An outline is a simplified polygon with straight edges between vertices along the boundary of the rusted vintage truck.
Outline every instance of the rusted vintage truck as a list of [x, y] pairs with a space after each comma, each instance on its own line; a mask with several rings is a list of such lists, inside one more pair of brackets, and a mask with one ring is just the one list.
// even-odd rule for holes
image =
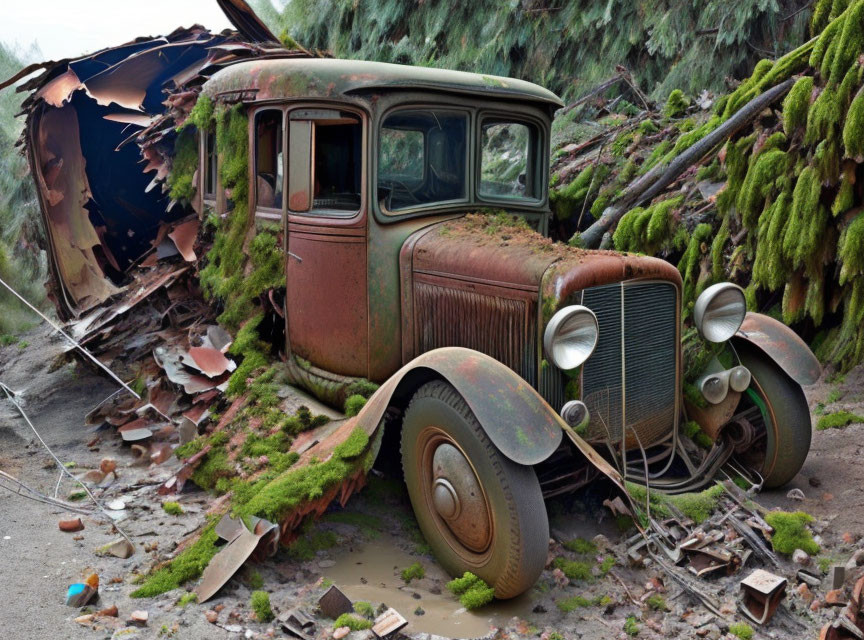
[[[204, 84], [202, 93], [214, 100], [241, 94], [249, 115], [251, 209], [259, 218], [284, 224], [287, 286], [285, 308], [288, 361], [295, 383], [331, 400], [357, 377], [383, 383], [359, 418], [399, 433], [402, 467], [418, 523], [440, 562], [454, 575], [470, 570], [494, 586], [499, 598], [517, 595], [533, 584], [546, 562], [549, 533], [543, 498], [579, 488], [595, 476], [594, 467], [564, 434], [562, 420], [601, 452], [607, 451], [636, 482], [647, 458], [653, 485], [679, 491], [705, 484], [733, 454], [759, 484], [782, 486], [798, 472], [808, 452], [811, 430], [809, 412], [800, 384], [814, 381], [820, 367], [804, 343], [781, 322], [747, 311], [742, 290], [736, 284], [718, 283], [703, 292], [693, 308], [693, 321], [706, 345], [722, 345], [693, 383], [701, 397], [683, 402], [681, 278], [676, 268], [659, 259], [554, 245], [542, 237], [547, 227], [550, 124], [560, 99], [538, 86], [523, 81], [459, 72], [332, 59], [247, 61], [222, 69]], [[686, 411], [716, 443], [689, 479], [663, 476], [682, 449], [678, 428]], [[200, 191], [217, 212], [222, 209], [212, 136], [201, 136]], [[526, 223], [516, 225], [490, 210], [514, 214]]]
[[[201, 71], [200, 96], [234, 105], [248, 116], [249, 215], [262, 225], [279, 225], [284, 239], [286, 364], [292, 381], [329, 403], [340, 404], [351, 385], [364, 378], [381, 385], [355, 420], [385, 432], [382, 455], [400, 460], [419, 526], [441, 564], [454, 575], [470, 570], [493, 586], [498, 597], [515, 597], [533, 584], [546, 563], [549, 531], [544, 498], [578, 490], [603, 473], [677, 492], [703, 487], [727, 463], [757, 484], [780, 486], [797, 474], [808, 452], [812, 427], [801, 385], [816, 381], [820, 367], [808, 348], [786, 325], [747, 310], [741, 288], [724, 282], [705, 289], [692, 309], [683, 309], [681, 276], [671, 264], [651, 257], [572, 248], [546, 239], [550, 213], [548, 195], [551, 122], [560, 98], [529, 82], [478, 74], [280, 53], [193, 29], [148, 46], [141, 40], [91, 57], [55, 66], [31, 88], [26, 139], [50, 238], [58, 307], [66, 317], [79, 316], [115, 294], [121, 277], [149, 248], [159, 222], [176, 218], [140, 170], [138, 150], [128, 143], [130, 123], [153, 127], [167, 85], [174, 90]], [[214, 131], [201, 130], [197, 176], [198, 213], [224, 215], [234, 203], [221, 184]], [[691, 316], [703, 365], [686, 381], [682, 338], [685, 315]], [[695, 420], [714, 443], [710, 451], [697, 456], [679, 433], [685, 420]], [[143, 153], [164, 178], [158, 157]]]

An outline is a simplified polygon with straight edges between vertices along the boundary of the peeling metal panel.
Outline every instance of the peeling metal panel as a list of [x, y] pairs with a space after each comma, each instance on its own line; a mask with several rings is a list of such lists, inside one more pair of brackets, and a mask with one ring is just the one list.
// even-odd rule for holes
[[814, 384], [819, 378], [822, 372], [821, 365], [806, 343], [791, 329], [782, 323], [766, 315], [748, 312], [738, 332], [733, 340], [743, 340], [758, 347], [798, 384], [805, 385]]
[[[530, 465], [543, 461], [556, 450], [563, 437], [560, 418], [533, 388], [513, 371], [493, 358], [477, 351], [456, 347], [447, 347], [428, 352], [410, 362], [392, 376], [370, 399], [355, 419], [349, 420], [347, 424], [360, 426], [370, 435], [376, 431], [395, 393], [410, 393], [416, 384], [431, 377], [440, 377], [452, 384], [462, 396], [494, 444], [505, 455], [519, 464]], [[398, 389], [404, 381], [408, 388]]]
[[101, 240], [89, 218], [85, 205], [90, 199], [90, 189], [85, 169], [85, 162], [80, 146], [77, 114], [73, 106], [68, 104], [59, 109], [47, 109], [37, 121], [38, 138], [34, 142], [34, 155], [41, 160], [34, 171], [49, 237], [53, 247], [52, 259], [73, 305], [80, 309], [89, 309], [118, 293], [119, 289], [104, 277], [104, 273], [94, 251], [94, 247], [101, 247]]

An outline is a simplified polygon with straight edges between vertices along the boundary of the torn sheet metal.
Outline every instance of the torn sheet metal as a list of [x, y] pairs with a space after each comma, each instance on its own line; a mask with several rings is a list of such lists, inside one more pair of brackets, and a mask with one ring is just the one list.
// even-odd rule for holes
[[233, 361], [226, 358], [222, 352], [216, 349], [208, 347], [191, 347], [186, 354], [180, 356], [180, 361], [187, 366], [198, 370], [209, 378], [216, 378], [228, 372], [232, 372], [236, 369], [236, 365]]
[[228, 540], [228, 544], [214, 556], [203, 573], [201, 581], [195, 591], [200, 603], [212, 598], [236, 572], [259, 548], [265, 557], [274, 554], [278, 544], [278, 526], [263, 519], [254, 519], [251, 532], [239, 519], [234, 520], [227, 513], [217, 526], [216, 531], [222, 538]]
[[194, 247], [200, 226], [200, 222], [196, 219], [194, 219], [178, 225], [167, 235], [175, 244], [177, 250], [186, 262], [195, 262], [197, 258]]

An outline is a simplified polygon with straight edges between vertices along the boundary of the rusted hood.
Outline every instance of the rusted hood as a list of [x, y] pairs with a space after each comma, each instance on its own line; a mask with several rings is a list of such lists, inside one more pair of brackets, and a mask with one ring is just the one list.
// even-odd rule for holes
[[600, 284], [638, 278], [654, 278], [671, 281], [680, 286], [681, 278], [676, 268], [661, 259], [609, 251], [585, 250], [554, 242], [538, 233], [519, 224], [502, 222], [500, 216], [471, 214], [460, 219], [443, 222], [417, 233], [421, 237], [409, 239], [405, 246], [413, 246], [412, 259], [414, 272], [480, 282], [524, 290], [539, 290], [542, 284], [544, 298], [551, 296], [558, 300], [564, 300], [575, 291]]

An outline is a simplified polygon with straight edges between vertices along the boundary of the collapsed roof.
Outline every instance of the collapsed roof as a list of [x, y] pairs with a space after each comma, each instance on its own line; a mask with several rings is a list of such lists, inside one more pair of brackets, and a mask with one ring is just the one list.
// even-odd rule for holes
[[[50, 247], [51, 287], [59, 311], [65, 319], [77, 317], [129, 288], [129, 271], [153, 250], [160, 228], [191, 213], [184, 205], [170, 201], [165, 183], [175, 135], [173, 120], [166, 117], [167, 111], [185, 98], [194, 102], [194, 91], [215, 71], [240, 59], [278, 57], [310, 57], [309, 52], [284, 48], [243, 0], [217, 0], [236, 29], [214, 34], [200, 25], [178, 29], [166, 36], [145, 37], [86, 56], [31, 65], [0, 85], [1, 89], [42, 68], [44, 72], [16, 88], [30, 93], [21, 106], [27, 121], [19, 144], [24, 144], [41, 206]], [[146, 139], [138, 138], [146, 130]]]

